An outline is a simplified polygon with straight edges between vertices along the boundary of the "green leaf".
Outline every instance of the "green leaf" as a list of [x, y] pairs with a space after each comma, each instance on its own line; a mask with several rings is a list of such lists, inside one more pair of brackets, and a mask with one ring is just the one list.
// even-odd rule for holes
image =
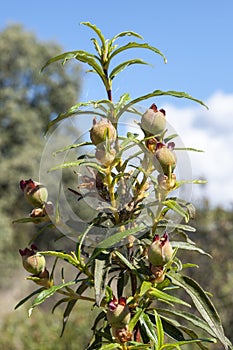
[[128, 350], [151, 350], [151, 349], [150, 345], [145, 344], [133, 341], [130, 341], [129, 343], [130, 345], [128, 346]]
[[137, 227], [123, 231], [118, 232], [109, 237], [102, 241], [98, 243], [99, 244], [95, 247], [98, 249], [106, 249], [111, 247], [118, 243], [122, 240], [130, 235], [132, 235], [144, 230], [145, 228], [145, 226], [139, 226]]
[[97, 306], [99, 307], [103, 298], [105, 294], [105, 290], [107, 283], [108, 272], [109, 268], [108, 269], [109, 263], [109, 255], [103, 254], [102, 253], [101, 258], [95, 259], [94, 270], [94, 286], [96, 302]]
[[181, 205], [180, 206], [176, 200], [169, 199], [164, 201], [163, 202], [163, 203], [165, 206], [179, 214], [180, 216], [184, 217], [186, 224], [189, 220], [189, 216], [188, 212], [184, 209], [183, 209]]
[[143, 326], [145, 330], [147, 335], [151, 341], [155, 344], [159, 343], [158, 342], [157, 336], [155, 330], [155, 326], [153, 322], [152, 322], [147, 314], [143, 312], [140, 318], [140, 322], [142, 326]]
[[165, 63], [167, 62], [166, 58], [162, 52], [156, 48], [152, 46], [147, 43], [141, 43], [133, 42], [129, 42], [129, 43], [125, 45], [120, 47], [117, 49], [113, 51], [109, 58], [109, 61], [115, 56], [121, 52], [122, 52], [129, 49], [136, 48], [141, 48], [150, 50], [163, 57]]
[[172, 345], [173, 344], [165, 344], [159, 349], [161, 350], [165, 349], [170, 350], [175, 349], [173, 348], [179, 349], [179, 347], [183, 345], [195, 343], [202, 342], [208, 342], [215, 343], [215, 340], [213, 339], [203, 338], [199, 338], [197, 339], [189, 339], [182, 341], [177, 342]]
[[88, 142], [90, 141], [86, 142], [83, 142], [78, 144], [74, 144], [70, 145], [58, 150], [53, 153], [54, 156], [59, 153], [65, 152], [70, 150], [71, 149], [72, 149], [84, 146], [91, 145], [92, 145], [92, 142]]
[[179, 328], [178, 329], [177, 325], [173, 324], [174, 323], [169, 321], [171, 320], [164, 319], [162, 316], [162, 321], [164, 332], [172, 339], [178, 341], [184, 340], [184, 338], [183, 334]]
[[203, 154], [204, 151], [203, 150], [190, 147], [176, 148], [175, 146], [174, 150], [179, 151], [180, 150], [184, 151], [183, 150], [187, 151], [202, 152]]
[[126, 31], [122, 32], [114, 36], [109, 42], [109, 47], [112, 47], [112, 45], [118, 38], [126, 36], [132, 36], [136, 37], [140, 39], [143, 39], [143, 37], [139, 34], [133, 31]]
[[[189, 304], [182, 300], [178, 298], [168, 294], [162, 291], [157, 289], [158, 288], [151, 288], [148, 292], [149, 295], [158, 299], [162, 301], [173, 303], [176, 303], [181, 304], [186, 306], [191, 307], [190, 304]], [[170, 278], [170, 275], [169, 276]]]
[[173, 241], [171, 242], [172, 246], [172, 247], [176, 247], [180, 249], [188, 250], [192, 251], [196, 251], [202, 254], [206, 255], [211, 258], [212, 258], [212, 256], [200, 248], [194, 245], [187, 242], [183, 242]]
[[127, 104], [125, 106], [118, 114], [118, 118], [133, 105], [145, 100], [153, 97], [166, 95], [167, 96], [172, 96], [178, 98], [184, 98], [189, 99], [202, 105], [208, 109], [208, 108], [202, 101], [192, 97], [192, 96], [184, 92], [170, 91], [166, 91], [156, 90], [150, 93], [139, 97], [133, 100], [132, 100]]
[[195, 251], [201, 254], [207, 255], [208, 257], [212, 259], [212, 256], [204, 251], [203, 249], [199, 248], [196, 246], [187, 242], [183, 242], [173, 241], [171, 242], [172, 246], [172, 247], [186, 250], [190, 250]]
[[197, 282], [187, 276], [183, 276], [177, 273], [169, 272], [169, 277], [174, 285], [177, 285], [181, 287], [188, 293], [197, 309], [200, 313], [203, 318], [209, 325], [212, 329], [216, 337], [225, 347], [227, 349], [229, 342], [224, 333], [220, 318], [213, 304], [210, 299]]
[[100, 57], [101, 57], [101, 52], [102, 54], [101, 48], [98, 42], [95, 38], [91, 38], [91, 42], [92, 41], [97, 52]]
[[159, 222], [158, 226], [156, 227], [164, 227], [168, 229], [172, 229], [172, 228], [176, 229], [180, 229], [185, 231], [194, 232], [197, 230], [193, 227], [188, 225], [182, 224], [177, 224], [170, 221], [161, 222], [163, 221]]
[[137, 272], [137, 268], [136, 270], [135, 266], [132, 265], [128, 259], [117, 250], [115, 250], [114, 254], [123, 262], [126, 267], [127, 267], [132, 271]]
[[212, 336], [214, 336], [215, 335], [212, 329], [206, 321], [197, 316], [193, 313], [189, 313], [187, 312], [181, 311], [174, 309], [170, 308], [172, 309], [157, 309], [157, 311], [160, 315], [161, 316], [177, 316], [191, 323], [192, 323], [192, 325], [199, 328], [203, 330]]
[[79, 115], [92, 115], [96, 116], [97, 115], [104, 118], [107, 116], [97, 111], [89, 110], [84, 110], [78, 109], [81, 107], [85, 105], [87, 106], [93, 104], [92, 101], [85, 104], [84, 103], [80, 103], [74, 106], [73, 106], [64, 113], [60, 113], [57, 117], [50, 122], [47, 127], [45, 133], [46, 134], [50, 128], [59, 122], [68, 118], [72, 116]]
[[140, 288], [140, 292], [139, 292], [138, 296], [141, 297], [152, 287], [152, 283], [148, 281], [143, 281]]
[[88, 166], [98, 170], [99, 172], [104, 174], [104, 171], [102, 167], [96, 163], [94, 162], [90, 162], [89, 160], [85, 159], [80, 159], [80, 160], [73, 162], [65, 162], [61, 164], [55, 166], [49, 169], [49, 172], [56, 170], [63, 169], [71, 167], [77, 167], [84, 164], [86, 166]]
[[53, 57], [47, 61], [43, 67], [41, 68], [41, 72], [49, 65], [51, 64], [62, 60], [64, 65], [68, 60], [73, 59], [77, 59], [75, 58], [82, 56], [84, 60], [86, 56], [86, 58], [98, 59], [98, 57], [88, 52], [81, 50], [74, 50], [76, 51], [71, 51], [63, 53], [54, 57]]
[[29, 316], [31, 316], [31, 314], [34, 308], [44, 302], [45, 300], [53, 295], [58, 291], [63, 288], [70, 285], [74, 285], [75, 283], [75, 281], [69, 281], [69, 282], [54, 286], [50, 287], [49, 289], [45, 289], [39, 293], [39, 294], [34, 300], [30, 309], [29, 310]]
[[100, 350], [109, 350], [122, 349], [121, 345], [120, 345], [116, 343], [110, 343], [112, 344], [108, 344], [101, 346], [102, 347], [98, 349]]
[[154, 308], [155, 319], [156, 323], [157, 333], [158, 343], [157, 348], [160, 349], [164, 343], [164, 332], [162, 323], [161, 319], [159, 315]]
[[126, 68], [131, 65], [138, 64], [150, 65], [148, 63], [143, 61], [144, 60], [138, 59], [133, 59], [123, 62], [114, 68], [109, 75], [109, 77], [112, 81], [116, 76], [118, 74]]
[[30, 217], [17, 219], [12, 221], [13, 224], [18, 223], [26, 223], [31, 222], [37, 224], [42, 222], [46, 222], [50, 221], [49, 217], [47, 215], [43, 217]]
[[76, 267], [79, 267], [80, 263], [74, 254], [72, 255], [63, 252], [51, 251], [41, 251], [40, 254], [44, 255], [53, 256], [55, 257], [63, 260], [66, 261], [72, 265]]
[[40, 292], [44, 290], [44, 287], [42, 287], [36, 290], [31, 293], [26, 297], [19, 302], [17, 304], [14, 309], [16, 310], [18, 308], [26, 302], [33, 296], [40, 293]]
[[92, 24], [89, 22], [80, 22], [80, 24], [87, 26], [93, 30], [97, 34], [100, 39], [103, 46], [105, 46], [105, 39], [101, 31], [97, 26]]
[[143, 312], [143, 310], [139, 308], [131, 319], [128, 326], [129, 326], [129, 331], [131, 331], [131, 333], [134, 329], [141, 316]]

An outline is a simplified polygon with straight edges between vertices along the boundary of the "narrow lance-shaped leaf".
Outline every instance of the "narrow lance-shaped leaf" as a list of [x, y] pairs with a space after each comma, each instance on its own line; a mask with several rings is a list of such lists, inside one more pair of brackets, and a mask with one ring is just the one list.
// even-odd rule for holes
[[150, 50], [163, 57], [165, 64], [167, 61], [165, 55], [159, 50], [156, 48], [152, 46], [147, 43], [141, 43], [133, 42], [129, 42], [129, 43], [125, 45], [120, 47], [112, 52], [111, 57], [110, 55], [109, 61], [115, 56], [121, 52], [122, 52], [129, 49], [136, 48], [141, 48]]
[[140, 59], [132, 59], [124, 62], [123, 62], [114, 68], [109, 75], [109, 78], [112, 80], [122, 71], [126, 68], [131, 65], [138, 64], [150, 65], [148, 63]]
[[163, 204], [180, 215], [180, 216], [184, 217], [186, 223], [188, 223], [189, 219], [189, 215], [187, 211], [180, 206], [177, 202], [177, 201], [169, 199], [165, 201], [164, 200]]
[[36, 290], [31, 293], [26, 297], [19, 302], [17, 304], [14, 309], [16, 310], [18, 308], [26, 302], [32, 297], [35, 295], [40, 293], [40, 292], [44, 290], [44, 287], [42, 287]]
[[109, 255], [106, 255], [102, 254], [101, 259], [95, 259], [94, 276], [94, 285], [96, 302], [97, 306], [100, 306], [100, 304], [105, 294], [105, 288], [107, 283], [108, 271], [109, 259]]
[[200, 286], [200, 285], [188, 276], [183, 276], [177, 273], [171, 272], [169, 274], [169, 278], [171, 278], [172, 283], [181, 287], [187, 292], [192, 299], [196, 307], [204, 319], [209, 325], [212, 329], [215, 335], [224, 346], [227, 350], [229, 342], [224, 333], [220, 318], [213, 304], [207, 295]]
[[88, 161], [85, 159], [81, 159], [81, 160], [73, 162], [66, 162], [53, 167], [48, 171], [52, 171], [67, 168], [72, 167], [76, 167], [82, 165], [80, 164], [85, 164], [85, 166], [91, 167], [98, 170], [100, 172], [104, 174], [104, 172], [103, 168], [99, 165], [97, 163]]
[[136, 37], [140, 39], [143, 39], [143, 37], [139, 34], [133, 31], [125, 31], [123, 32], [122, 32], [114, 36], [109, 42], [109, 46], [111, 47], [114, 41], [116, 41], [118, 38], [126, 36], [132, 36]]
[[98, 243], [97, 247], [95, 248], [104, 249], [109, 248], [123, 240], [125, 238], [132, 234], [132, 235], [144, 230], [145, 228], [145, 226], [138, 226], [138, 227], [130, 229], [123, 231], [118, 232], [109, 237], [102, 241]]
[[148, 291], [148, 295], [152, 297], [154, 297], [158, 299], [166, 302], [182, 304], [183, 305], [190, 307], [190, 304], [189, 304], [181, 299], [178, 298], [168, 294], [156, 288], [152, 288]]
[[174, 309], [170, 308], [172, 309], [157, 309], [157, 311], [160, 315], [161, 317], [165, 316], [165, 317], [169, 316], [174, 317], [178, 316], [178, 317], [183, 319], [189, 322], [194, 326], [199, 328], [203, 330], [212, 336], [214, 336], [215, 335], [212, 329], [206, 321], [197, 316], [192, 313], [181, 311]]
[[80, 22], [81, 25], [83, 25], [87, 26], [93, 30], [97, 34], [100, 39], [103, 46], [105, 46], [105, 39], [101, 31], [97, 26], [92, 24], [89, 22]]
[[60, 61], [64, 61], [63, 62], [64, 65], [68, 60], [77, 58], [77, 55], [82, 55], [84, 59], [85, 57], [89, 57], [93, 59], [98, 59], [98, 56], [92, 54], [88, 52], [81, 50], [77, 50], [73, 51], [65, 52], [49, 59], [41, 69], [41, 72], [49, 65], [56, 62]]
[[59, 285], [53, 286], [51, 288], [43, 290], [34, 300], [30, 309], [29, 310], [29, 316], [30, 316], [34, 308], [44, 302], [47, 298], [51, 297], [55, 293], [66, 286], [72, 285], [76, 283], [73, 281], [69, 281], [71, 282], [64, 283]]
[[172, 91], [168, 91], [156, 90], [150, 93], [139, 97], [133, 100], [132, 100], [127, 104], [125, 106], [118, 114], [118, 120], [122, 114], [126, 111], [128, 110], [128, 108], [135, 104], [145, 100], [153, 97], [166, 95], [168, 96], [172, 96], [178, 98], [184, 98], [189, 99], [202, 105], [208, 109], [208, 107], [202, 101], [192, 97], [192, 96], [184, 92]]
[[150, 320], [149, 316], [145, 313], [142, 313], [141, 317], [140, 318], [140, 322], [143, 327], [144, 327], [147, 334], [150, 339], [154, 344], [154, 345], [158, 343], [157, 336], [155, 331], [155, 327], [154, 323]]
[[212, 257], [212, 256], [200, 248], [194, 245], [187, 242], [172, 241], [171, 243], [173, 247], [176, 247], [180, 249], [188, 250], [192, 251], [196, 251], [202, 254], [209, 256], [211, 259]]

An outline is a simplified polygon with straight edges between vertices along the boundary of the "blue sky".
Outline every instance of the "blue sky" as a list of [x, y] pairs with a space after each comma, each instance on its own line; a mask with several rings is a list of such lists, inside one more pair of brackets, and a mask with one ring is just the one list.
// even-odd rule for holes
[[[232, 175], [233, 167], [231, 163], [232, 156], [230, 147], [233, 135], [233, 47], [232, 41], [233, 33], [233, 0], [216, 1], [206, 0], [200, 0], [158, 1], [154, 0], [134, 1], [82, 1], [68, 0], [64, 2], [44, 0], [37, 2], [23, 0], [19, 1], [8, 0], [1, 3], [0, 20], [0, 30], [12, 23], [22, 23], [26, 29], [33, 31], [42, 41], [55, 40], [63, 47], [65, 51], [77, 49], [92, 50], [92, 44], [90, 39], [94, 35], [88, 27], [78, 25], [82, 21], [90, 21], [101, 29], [106, 38], [110, 38], [121, 31], [130, 30], [136, 31], [144, 37], [144, 41], [158, 48], [166, 55], [168, 62], [165, 66], [161, 57], [142, 50], [132, 50], [132, 57], [139, 57], [153, 64], [153, 67], [147, 66], [131, 67], [120, 76], [116, 78], [113, 87], [113, 96], [116, 100], [122, 93], [129, 92], [132, 98], [152, 91], [156, 89], [184, 91], [199, 99], [203, 100], [211, 108], [207, 111], [190, 101], [171, 98], [160, 98], [158, 103], [159, 107], [166, 107], [169, 122], [179, 131], [186, 145], [200, 148], [205, 147], [206, 152], [202, 159], [194, 155], [193, 168], [198, 169], [197, 174], [208, 178], [209, 184], [206, 188], [207, 194], [215, 204], [223, 204], [233, 202], [232, 188], [233, 184]], [[88, 73], [84, 78], [81, 100], [97, 99], [105, 97], [102, 87], [97, 77]]]

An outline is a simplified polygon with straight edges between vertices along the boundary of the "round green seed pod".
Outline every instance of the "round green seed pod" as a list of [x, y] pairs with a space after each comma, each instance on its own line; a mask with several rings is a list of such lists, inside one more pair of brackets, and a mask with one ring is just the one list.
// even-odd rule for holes
[[34, 255], [26, 256], [28, 255], [22, 256], [23, 267], [24, 265], [25, 270], [32, 274], [33, 275], [37, 275], [44, 271], [45, 269], [46, 261], [44, 257], [44, 256], [39, 253], [35, 253]]
[[98, 123], [95, 118], [93, 121], [93, 126], [90, 131], [90, 136], [91, 140], [94, 145], [98, 145], [104, 142], [105, 142], [106, 139], [108, 139], [110, 144], [114, 143], [116, 139], [117, 134], [115, 128], [110, 121], [106, 119], [101, 119]]
[[165, 129], [166, 127], [166, 123], [165, 112], [162, 108], [159, 112], [159, 109], [158, 111], [156, 105], [152, 105], [143, 115], [141, 121], [141, 127], [147, 136], [148, 135], [158, 135], [162, 133]]
[[108, 309], [107, 314], [107, 319], [111, 326], [117, 328], [122, 328], [128, 324], [130, 320], [130, 311], [128, 305], [124, 305], [118, 304], [114, 310]]
[[30, 180], [21, 180], [20, 185], [21, 188], [27, 201], [33, 206], [36, 207], [41, 207], [47, 200], [48, 196], [48, 192], [46, 187], [40, 183], [32, 180], [33, 179], [28, 179]]
[[154, 266], [164, 266], [171, 259], [173, 252], [173, 250], [168, 238], [167, 234], [164, 234], [164, 236], [160, 238], [157, 234], [154, 239], [154, 240], [150, 246], [149, 245], [148, 254], [148, 259], [150, 263]]
[[[157, 149], [155, 153], [156, 159], [158, 160], [164, 174], [168, 176], [170, 171], [173, 172], [176, 166], [176, 157], [175, 153], [164, 145], [163, 147]], [[160, 172], [160, 169], [159, 170]]]

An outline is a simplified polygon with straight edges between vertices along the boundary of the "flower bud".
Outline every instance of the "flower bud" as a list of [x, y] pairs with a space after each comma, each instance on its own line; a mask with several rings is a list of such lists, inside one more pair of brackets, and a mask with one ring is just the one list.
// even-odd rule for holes
[[22, 257], [22, 262], [25, 269], [27, 271], [33, 275], [37, 275], [43, 272], [44, 272], [46, 263], [44, 256], [37, 252], [35, 252], [36, 248], [33, 244], [31, 247], [31, 249], [26, 248], [23, 250], [20, 249], [19, 252]]
[[166, 121], [165, 114], [166, 116], [165, 110], [161, 109], [162, 110], [158, 110], [156, 105], [152, 103], [152, 105], [143, 115], [141, 121], [141, 127], [147, 136], [148, 135], [158, 135], [160, 134], [165, 130], [166, 126]]
[[133, 333], [130, 331], [128, 325], [124, 326], [126, 327], [121, 328], [117, 328], [113, 327], [112, 330], [113, 335], [117, 342], [121, 343], [125, 343], [132, 340]]
[[153, 282], [156, 283], [160, 283], [164, 281], [165, 277], [165, 272], [163, 266], [157, 266], [151, 265], [150, 269], [153, 275], [154, 275]]
[[115, 158], [116, 153], [115, 149], [113, 149], [107, 150], [101, 147], [97, 147], [95, 155], [96, 159], [100, 162], [106, 167], [110, 166], [113, 162]]
[[93, 125], [90, 131], [90, 136], [91, 140], [94, 145], [97, 145], [101, 143], [105, 142], [106, 139], [109, 140], [110, 145], [111, 144], [115, 142], [117, 134], [115, 128], [110, 121], [106, 119], [101, 119], [98, 123], [94, 117], [93, 121]]
[[162, 143], [158, 143], [156, 147], [156, 150], [155, 155], [165, 175], [169, 176], [174, 170], [176, 165], [176, 156], [174, 152], [173, 153], [174, 143], [173, 144], [172, 142], [168, 144], [168, 147]]
[[41, 184], [32, 180], [33, 179], [28, 179], [30, 180], [21, 180], [20, 183], [20, 187], [23, 192], [26, 199], [32, 206], [37, 207], [41, 207], [47, 200], [48, 196], [48, 192], [46, 188]]
[[168, 192], [174, 188], [176, 184], [176, 176], [173, 172], [170, 179], [168, 176], [167, 176], [163, 174], [159, 174], [157, 178], [158, 182], [159, 189], [158, 187], [158, 189], [159, 191]]
[[128, 306], [126, 303], [126, 299], [122, 297], [118, 300], [114, 297], [112, 301], [109, 304], [109, 308], [107, 311], [107, 319], [111, 326], [115, 328], [123, 328], [129, 323], [130, 319], [130, 311]]
[[45, 270], [37, 275], [38, 279], [36, 279], [33, 281], [37, 284], [46, 288], [48, 288], [52, 287], [53, 283], [53, 280], [49, 278], [49, 273], [47, 269], [45, 267]]
[[163, 266], [171, 259], [173, 252], [172, 246], [171, 245], [169, 241], [168, 235], [169, 234], [165, 233], [164, 234], [161, 238], [159, 235], [155, 235], [154, 239], [148, 250], [148, 259], [150, 263], [154, 266]]

